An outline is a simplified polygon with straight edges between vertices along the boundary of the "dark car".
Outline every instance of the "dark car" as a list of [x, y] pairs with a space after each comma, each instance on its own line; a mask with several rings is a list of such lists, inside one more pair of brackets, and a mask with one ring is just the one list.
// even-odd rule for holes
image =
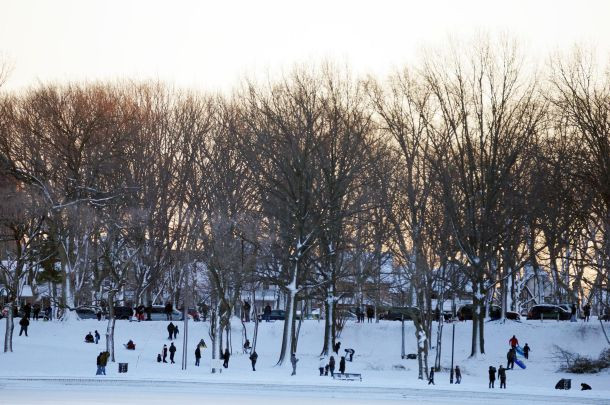
[[[460, 308], [457, 312], [457, 316], [460, 321], [469, 320], [473, 320], [473, 304], [466, 304]], [[491, 320], [496, 320], [501, 318], [502, 311], [501, 307], [495, 305], [491, 305], [489, 311], [489, 315]], [[508, 313], [506, 318], [508, 318]]]
[[127, 306], [115, 306], [114, 309], [114, 313], [115, 319], [123, 320], [127, 320], [131, 318], [133, 316], [133, 312], [134, 312], [132, 308]]
[[571, 312], [567, 311], [561, 307], [556, 305], [548, 304], [539, 304], [532, 307], [528, 313], [527, 318], [529, 320], [533, 319], [536, 320], [541, 319], [570, 320], [571, 316]]
[[77, 308], [76, 311], [77, 314], [80, 319], [97, 319], [97, 312], [101, 310], [97, 308]]
[[419, 317], [420, 312], [418, 308], [414, 307], [390, 307], [387, 311], [380, 314], [380, 319], [385, 320], [397, 321], [406, 320], [413, 320], [413, 317]]
[[[270, 320], [284, 320], [285, 318], [286, 311], [282, 310], [272, 310], [269, 317]], [[259, 314], [258, 316], [258, 320], [261, 321], [265, 319], [263, 314]]]
[[[153, 305], [150, 310], [151, 314], [151, 321], [163, 321], [167, 320], [167, 316], [165, 312], [165, 305]], [[172, 320], [183, 320], [182, 313], [176, 309], [174, 307], [172, 310]]]

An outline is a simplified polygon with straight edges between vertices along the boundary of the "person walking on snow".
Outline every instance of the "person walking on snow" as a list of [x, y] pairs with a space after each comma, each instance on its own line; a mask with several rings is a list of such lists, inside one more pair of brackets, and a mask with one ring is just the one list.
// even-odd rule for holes
[[28, 337], [27, 328], [28, 330], [29, 323], [29, 319], [28, 321], [27, 317], [24, 317], [20, 320], [19, 325], [21, 326], [19, 336], [21, 336], [23, 332], [24, 334], [25, 332], [25, 336]]
[[369, 306], [366, 309], [366, 314], [368, 319], [368, 323], [371, 323], [373, 318], [374, 318], [374, 311], [373, 307]]
[[516, 357], [516, 349], [514, 348], [510, 348], [507, 354], [507, 369], [513, 370]]
[[226, 348], [222, 358], [223, 358], [224, 361], [223, 366], [224, 368], [228, 368], [229, 361], [230, 357], [229, 349], [227, 348]]
[[590, 317], [591, 310], [591, 306], [588, 302], [583, 308], [584, 322], [588, 322]]
[[494, 388], [494, 385], [496, 377], [496, 371], [495, 367], [491, 366], [490, 366], [488, 371], [489, 377], [489, 388]]
[[528, 344], [527, 342], [523, 348], [523, 352], [525, 359], [529, 359], [529, 353], [531, 349]]
[[319, 368], [320, 376], [323, 376], [327, 364], [326, 360], [324, 356], [321, 356], [319, 360]]
[[456, 384], [460, 384], [461, 382], [461, 378], [462, 378], [461, 374], [461, 370], [460, 370], [459, 366], [456, 365], [455, 370]]
[[164, 344], [163, 346], [162, 353], [163, 359], [163, 363], [167, 363], [167, 356], [168, 350], [167, 345]]
[[256, 372], [255, 367], [257, 361], [258, 355], [255, 350], [249, 357], [250, 361], [251, 359], [252, 366], [252, 370]]
[[292, 376], [296, 375], [296, 371], [297, 363], [299, 360], [298, 358], [297, 360], [295, 353], [292, 353], [291, 355], [291, 359], [290, 359], [292, 366], [292, 371], [293, 369], [291, 376]]
[[346, 353], [346, 358], [348, 354], [349, 355], [349, 359], [348, 357], [347, 361], [353, 362], [353, 357], [355, 353], [355, 350], [350, 348], [344, 350]]
[[498, 376], [500, 380], [500, 387], [502, 390], [502, 388], [506, 389], [506, 368], [505, 370], [501, 364], [499, 367], [498, 374]]
[[267, 323], [268, 322], [270, 321], [271, 311], [271, 307], [268, 303], [264, 308], [263, 317]]
[[337, 355], [340, 349], [341, 344], [340, 342], [336, 342], [334, 346], [334, 350]]
[[101, 337], [100, 336], [99, 332], [96, 329], [95, 331], [95, 335], [94, 333], [95, 340], [95, 344], [99, 344], [98, 343]]
[[431, 368], [429, 374], [429, 376], [428, 385], [433, 384], [431, 385], [435, 385], [434, 380], [434, 368]]
[[171, 340], [173, 339], [174, 333], [174, 325], [171, 321], [170, 323], [167, 327], [168, 332], [169, 336], [168, 339]]
[[516, 348], [517, 347], [519, 343], [518, 340], [514, 334], [513, 336], [510, 340], [509, 338], [509, 344], [512, 348]]
[[576, 304], [573, 303], [571, 307], [571, 322], [575, 322], [577, 321], [576, 317], [577, 307], [576, 309]]
[[346, 365], [346, 361], [344, 356], [342, 356], [340, 361], [339, 370], [340, 374], [344, 374], [345, 373]]
[[174, 325], [173, 332], [173, 338], [176, 339], [177, 339], [177, 336], [179, 332], [178, 327], [177, 325]]
[[243, 318], [245, 322], [250, 322], [250, 314], [251, 306], [249, 302], [248, 301], [244, 301], [243, 308], [244, 315]]
[[104, 375], [106, 375], [106, 371], [105, 370], [110, 354], [108, 351], [104, 351], [106, 352], [102, 352], [100, 362], [101, 369], [101, 373]]
[[170, 355], [170, 360], [171, 364], [175, 364], [174, 357], [176, 351], [176, 347], [175, 347], [173, 342], [172, 342], [169, 349]]
[[328, 365], [331, 375], [331, 377], [334, 376], [335, 364], [335, 360], [333, 356], [330, 356], [329, 364]]
[[101, 364], [102, 352], [100, 352], [96, 359], [97, 368], [96, 375], [100, 375], [102, 374], [101, 369]]
[[172, 316], [173, 308], [172, 304], [168, 301], [165, 306], [164, 311], [168, 320], [172, 321]]
[[200, 347], [198, 344], [195, 351], [195, 366], [199, 366], [200, 364], [201, 352]]

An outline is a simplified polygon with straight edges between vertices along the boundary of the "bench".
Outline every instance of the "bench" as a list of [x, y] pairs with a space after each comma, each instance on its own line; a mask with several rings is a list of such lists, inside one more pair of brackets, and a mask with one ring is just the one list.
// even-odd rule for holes
[[334, 373], [333, 375], [333, 379], [344, 380], [353, 381], [357, 380], [362, 381], [362, 377], [361, 374], [355, 373]]

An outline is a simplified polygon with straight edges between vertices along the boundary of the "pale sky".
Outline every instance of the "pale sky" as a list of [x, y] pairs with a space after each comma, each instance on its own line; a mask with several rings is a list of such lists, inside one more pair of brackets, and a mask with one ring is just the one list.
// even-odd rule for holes
[[521, 40], [531, 53], [544, 58], [551, 52], [564, 50], [576, 43], [595, 46], [599, 54], [607, 56], [610, 50], [610, 1], [598, 0], [573, 1], [559, 0], [432, 0], [428, 1], [368, 0], [229, 0], [225, 1], [93, 0], [0, 0], [0, 53], [13, 64], [13, 71], [6, 85], [10, 90], [42, 82], [75, 81], [124, 78], [162, 80], [183, 87], [229, 90], [247, 75], [258, 75], [289, 68], [294, 64], [329, 60], [348, 65], [358, 74], [370, 73], [381, 76], [406, 63], [415, 60], [422, 46], [442, 47], [450, 36], [466, 40], [479, 31], [510, 34]]

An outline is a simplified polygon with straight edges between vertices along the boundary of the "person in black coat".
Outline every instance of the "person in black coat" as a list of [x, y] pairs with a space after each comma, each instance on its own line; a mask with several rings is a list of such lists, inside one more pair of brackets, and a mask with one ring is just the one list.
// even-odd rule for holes
[[270, 321], [271, 311], [271, 307], [268, 303], [264, 308], [263, 317], [267, 323], [268, 322]]
[[456, 384], [460, 384], [461, 382], [461, 378], [462, 378], [461, 374], [461, 370], [460, 370], [459, 366], [456, 365], [455, 370]]
[[355, 350], [350, 348], [344, 350], [346, 353], [346, 358], [348, 354], [349, 356], [348, 360], [347, 358], [346, 360], [352, 362], [353, 362], [353, 357], [355, 353]]
[[243, 318], [245, 322], [250, 322], [250, 314], [251, 306], [249, 302], [247, 301], [245, 301], [243, 305], [243, 310], [244, 314]]
[[589, 321], [591, 310], [591, 306], [588, 302], [583, 308], [584, 321], [587, 322]]
[[23, 308], [24, 314], [26, 319], [27, 318], [29, 321], [31, 314], [32, 308], [30, 304], [28, 303], [27, 302]]
[[256, 372], [255, 367], [257, 361], [258, 355], [255, 350], [249, 357], [250, 361], [251, 359], [252, 366], [252, 370]]
[[101, 366], [102, 352], [100, 352], [96, 359], [97, 368], [96, 375], [102, 375]]
[[494, 385], [496, 377], [496, 371], [495, 367], [491, 366], [490, 366], [488, 371], [489, 377], [489, 388], [494, 388]]
[[163, 346], [162, 353], [163, 359], [163, 363], [167, 363], [167, 358], [168, 350], [167, 345], [164, 344]]
[[85, 343], [94, 343], [94, 336], [90, 333], [92, 332], [88, 332], [88, 333], [85, 337]]
[[20, 320], [19, 325], [21, 326], [19, 336], [21, 336], [23, 332], [27, 338], [28, 334], [27, 331], [29, 324], [29, 320], [25, 317], [24, 317]]
[[331, 376], [334, 376], [335, 364], [335, 360], [333, 356], [330, 356], [329, 362], [328, 366], [331, 373]]
[[523, 352], [525, 359], [529, 359], [529, 353], [531, 349], [527, 343], [526, 343], [524, 347], [523, 348]]
[[201, 352], [200, 347], [198, 344], [195, 351], [195, 366], [199, 366], [200, 364]]
[[366, 314], [368, 319], [368, 323], [371, 323], [374, 316], [375, 311], [374, 311], [373, 307], [369, 306], [366, 309]]
[[173, 307], [171, 303], [168, 301], [165, 306], [164, 309], [165, 315], [166, 313], [167, 320], [172, 320]]
[[168, 339], [171, 340], [173, 339], [174, 333], [174, 325], [171, 321], [170, 323], [167, 327], [168, 332], [169, 336]]
[[173, 332], [173, 338], [176, 339], [177, 339], [177, 336], [179, 332], [178, 326], [176, 325], [174, 325]]
[[228, 348], [226, 348], [224, 353], [223, 356], [223, 361], [224, 359], [223, 366], [224, 368], [228, 368], [229, 361], [230, 357], [230, 354]]
[[171, 364], [173, 364], [175, 363], [174, 359], [175, 351], [176, 353], [176, 348], [172, 342], [169, 348], [170, 356], [170, 360]]
[[516, 356], [516, 351], [514, 348], [510, 348], [507, 354], [507, 369], [511, 369], [511, 371], [514, 367], [515, 360]]
[[36, 304], [33, 309], [33, 318], [34, 320], [38, 320], [39, 318], [39, 314], [41, 310], [41, 309], [40, 305]]
[[338, 353], [340, 349], [341, 344], [340, 342], [336, 342], [334, 348], [335, 353], [339, 354]]
[[340, 361], [339, 370], [340, 373], [343, 374], [345, 373], [346, 363], [345, 357], [343, 356], [342, 356]]
[[434, 368], [431, 368], [429, 374], [429, 378], [428, 385], [433, 384], [431, 385], [435, 385], [434, 380]]
[[506, 369], [501, 365], [500, 364], [498, 372], [498, 376], [500, 380], [500, 388], [502, 388], [506, 389]]

